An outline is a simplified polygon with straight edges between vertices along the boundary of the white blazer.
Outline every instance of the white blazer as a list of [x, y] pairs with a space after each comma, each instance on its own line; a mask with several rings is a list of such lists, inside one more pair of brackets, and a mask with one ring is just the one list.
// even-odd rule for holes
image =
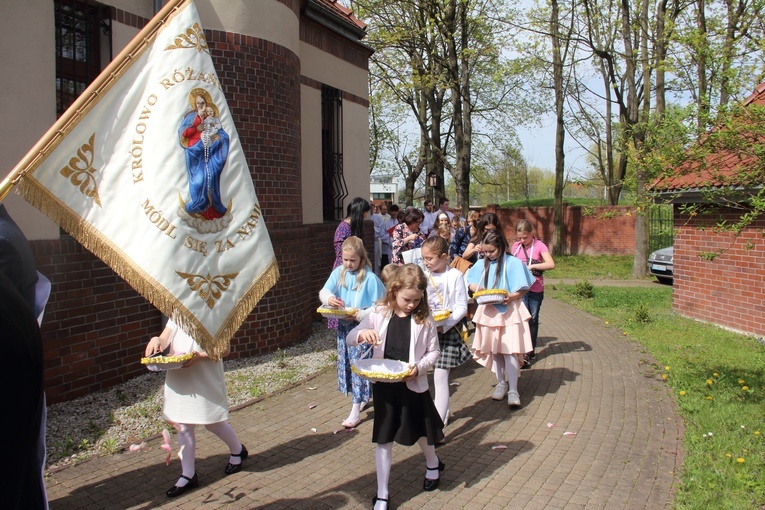
[[[440, 355], [438, 339], [436, 326], [430, 317], [421, 324], [417, 324], [411, 317], [411, 328], [409, 358], [408, 363], [417, 367], [418, 373], [417, 377], [406, 381], [407, 387], [418, 394], [428, 391], [428, 382], [427, 373], [434, 365]], [[354, 346], [359, 345], [358, 338], [360, 332], [369, 329], [377, 331], [382, 342], [373, 349], [373, 358], [382, 359], [384, 355], [388, 326], [393, 312], [387, 308], [377, 305], [346, 337], [347, 345]]]

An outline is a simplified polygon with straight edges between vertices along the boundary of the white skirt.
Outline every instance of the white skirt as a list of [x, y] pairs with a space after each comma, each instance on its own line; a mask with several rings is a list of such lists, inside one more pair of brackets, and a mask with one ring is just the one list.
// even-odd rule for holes
[[175, 423], [194, 424], [210, 424], [228, 420], [228, 408], [223, 366], [222, 360], [216, 362], [206, 358], [196, 360], [192, 366], [167, 371], [164, 392], [164, 404], [163, 417], [167, 420]]
[[[174, 423], [195, 424], [205, 425], [228, 420], [228, 407], [223, 365], [222, 361], [214, 361], [208, 358], [195, 359], [190, 367], [167, 370], [164, 391], [164, 401], [163, 418]], [[202, 351], [196, 342], [169, 320], [168, 327], [178, 329], [172, 337], [172, 353], [182, 352]]]

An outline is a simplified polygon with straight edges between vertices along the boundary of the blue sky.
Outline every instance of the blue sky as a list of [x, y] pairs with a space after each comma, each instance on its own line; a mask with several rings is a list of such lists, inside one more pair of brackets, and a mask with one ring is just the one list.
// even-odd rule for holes
[[[529, 167], [538, 167], [545, 170], [555, 171], [555, 154], [554, 150], [555, 138], [555, 118], [550, 116], [541, 120], [542, 127], [518, 127], [517, 132], [522, 145], [522, 153]], [[570, 175], [584, 176], [589, 172], [585, 152], [567, 133], [565, 141], [565, 167]]]

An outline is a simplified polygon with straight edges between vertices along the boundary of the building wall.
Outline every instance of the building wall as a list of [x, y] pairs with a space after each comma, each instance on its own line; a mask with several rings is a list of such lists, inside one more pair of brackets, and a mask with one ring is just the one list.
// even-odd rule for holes
[[[55, 82], [54, 55], [53, 5], [51, 0], [30, 0], [25, 2], [4, 2], [0, 19], [0, 47], [5, 48], [0, 59], [6, 72], [0, 73], [0, 85], [3, 92], [0, 96], [0, 108], [5, 119], [15, 119], [12, 128], [6, 127], [0, 137], [0, 169], [4, 178], [56, 120], [56, 110], [55, 91], [52, 86]], [[3, 202], [29, 239], [56, 238], [59, 231], [58, 226], [18, 196], [12, 192]], [[11, 48], [26, 48], [30, 51], [10, 51]], [[49, 51], [37, 51], [46, 47]]]
[[[635, 250], [634, 208], [626, 206], [593, 207], [563, 206], [563, 227], [562, 238], [565, 244], [561, 253], [575, 255], [623, 255], [634, 254]], [[509, 241], [515, 239], [515, 226], [518, 220], [523, 219], [529, 220], [536, 229], [538, 237], [553, 251], [551, 244], [553, 233], [553, 207], [500, 208], [494, 205], [481, 210], [481, 212], [493, 212], [498, 215], [504, 232]]]
[[313, 134], [321, 132], [321, 86], [327, 85], [342, 91], [343, 119], [343, 161], [344, 177], [348, 192], [346, 204], [355, 197], [369, 198], [369, 172], [368, 81], [368, 62], [365, 50], [358, 48], [351, 48], [337, 36], [329, 33], [312, 20], [305, 20], [301, 25], [301, 41], [300, 45], [302, 90], [306, 97], [303, 102], [304, 112], [304, 137], [310, 137], [310, 141], [304, 144], [302, 152], [304, 163], [303, 171], [304, 183], [303, 221], [307, 224], [323, 222], [321, 194], [322, 184], [322, 154], [321, 139], [315, 139]]
[[[747, 228], [737, 237], [732, 233], [719, 231], [715, 226], [723, 220], [733, 224], [739, 220], [741, 212], [729, 209], [717, 209], [710, 213], [691, 217], [675, 207], [674, 225], [676, 232], [674, 240], [674, 263], [673, 308], [679, 314], [747, 333], [765, 336], [765, 239], [762, 234], [765, 229], [765, 219], [760, 218]], [[712, 261], [708, 254], [720, 252]]]
[[[314, 182], [321, 169], [320, 80], [331, 76], [317, 72], [322, 66], [348, 75], [346, 80], [334, 75], [333, 84], [356, 106], [344, 110], [345, 124], [355, 131], [367, 130], [366, 93], [366, 68], [358, 59], [369, 52], [360, 47], [346, 58], [351, 43], [339, 41], [324, 28], [313, 24], [306, 42], [299, 0], [260, 0], [254, 8], [250, 0], [196, 0], [213, 58], [239, 133], [281, 272], [279, 283], [265, 295], [232, 340], [232, 358], [253, 356], [297, 343], [308, 337], [318, 304], [318, 292], [330, 272], [334, 258], [332, 239], [336, 224], [321, 223], [321, 197]], [[67, 235], [61, 235], [58, 227], [17, 197], [10, 197], [3, 202], [31, 240], [39, 270], [52, 281], [52, 291], [42, 328], [46, 369], [45, 384], [49, 402], [61, 401], [113, 386], [146, 371], [138, 362], [148, 339], [161, 331], [161, 314], [104, 264]], [[5, 52], [0, 60], [18, 73], [4, 75], [5, 95], [0, 97], [0, 108], [21, 120], [0, 141], [2, 166], [10, 169], [55, 121], [53, 1], [31, 0], [5, 10], [0, 20], [0, 39], [8, 47], [26, 48], [24, 52]], [[112, 4], [114, 56], [147, 21], [149, 0], [112, 0]], [[368, 165], [368, 133], [350, 133], [347, 173], [362, 172], [362, 177], [347, 174], [354, 195], [368, 196], [368, 172], [356, 160]], [[302, 74], [307, 57], [315, 69], [313, 79]]]

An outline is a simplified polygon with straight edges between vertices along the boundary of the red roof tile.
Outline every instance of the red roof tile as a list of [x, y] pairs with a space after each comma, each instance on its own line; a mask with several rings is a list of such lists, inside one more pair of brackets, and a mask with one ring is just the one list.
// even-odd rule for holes
[[362, 29], [366, 28], [367, 24], [357, 18], [353, 15], [353, 11], [343, 6], [336, 0], [316, 0], [316, 2], [335, 14]]

